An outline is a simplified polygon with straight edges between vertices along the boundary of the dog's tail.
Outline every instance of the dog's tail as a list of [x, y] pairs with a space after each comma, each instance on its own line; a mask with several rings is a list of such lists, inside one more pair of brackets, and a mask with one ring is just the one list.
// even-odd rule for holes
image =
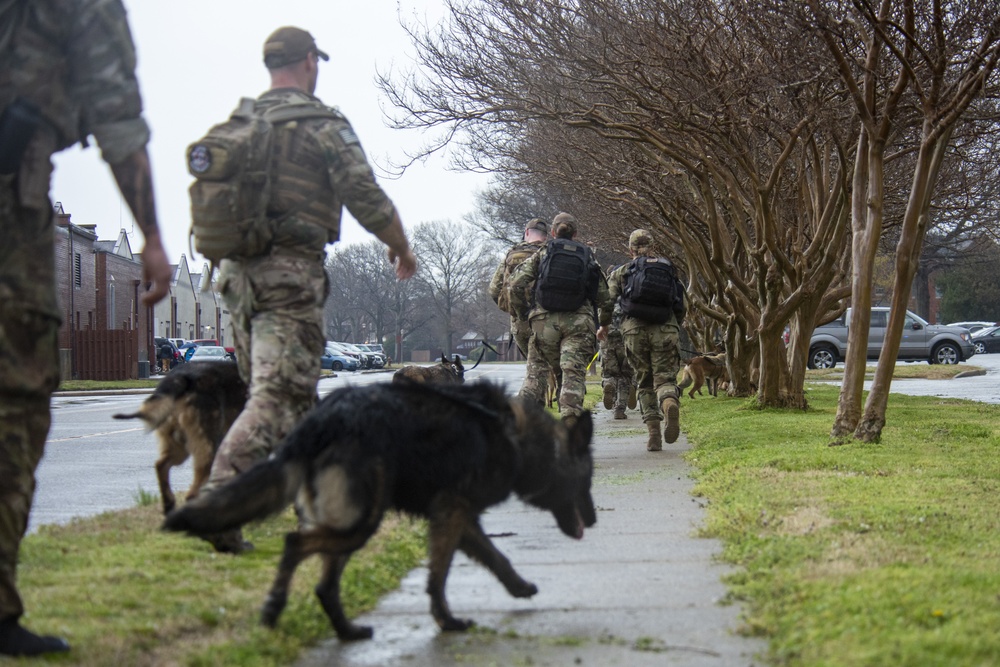
[[683, 390], [692, 384], [693, 378], [687, 366], [685, 366], [682, 373], [682, 378], [680, 382], [677, 386], [679, 390]]
[[304, 468], [300, 462], [279, 457], [263, 461], [219, 487], [208, 492], [203, 492], [168, 514], [162, 526], [164, 530], [188, 533], [201, 536], [228, 531], [279, 512], [293, 502], [304, 478]]
[[160, 394], [154, 394], [143, 402], [138, 410], [134, 413], [126, 414], [121, 413], [112, 415], [113, 419], [141, 419], [146, 425], [149, 430], [157, 429], [172, 413], [175, 401], [173, 397]]

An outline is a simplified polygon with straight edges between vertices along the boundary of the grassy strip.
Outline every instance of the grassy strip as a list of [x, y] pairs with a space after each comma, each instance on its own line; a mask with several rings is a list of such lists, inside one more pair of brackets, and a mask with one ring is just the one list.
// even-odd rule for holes
[[57, 391], [108, 391], [134, 389], [152, 389], [156, 387], [159, 381], [159, 377], [154, 379], [110, 381], [96, 380], [67, 380], [61, 381]]
[[710, 499], [706, 534], [723, 539], [725, 559], [744, 568], [728, 580], [734, 599], [748, 602], [747, 632], [770, 638], [771, 661], [779, 665], [833, 666], [931, 665], [994, 665], [1000, 653], [1000, 514], [995, 503], [1000, 493], [1000, 406], [936, 398], [890, 395], [887, 425], [880, 444], [854, 443], [839, 447], [827, 447], [839, 388], [811, 385], [807, 413], [747, 409], [745, 400], [723, 398], [684, 401], [681, 425], [695, 447], [687, 456], [698, 471], [697, 493]]
[[[49, 526], [28, 537], [22, 545], [18, 582], [28, 610], [24, 623], [33, 630], [62, 635], [70, 641], [73, 650], [65, 656], [19, 662], [25, 665], [55, 663], [89, 666], [126, 665], [256, 666], [292, 664], [302, 649], [334, 634], [312, 590], [319, 578], [319, 559], [309, 559], [298, 569], [287, 608], [273, 632], [258, 625], [258, 612], [274, 575], [283, 545], [283, 535], [296, 527], [293, 511], [247, 528], [245, 535], [257, 548], [239, 557], [215, 554], [203, 541], [158, 531], [162, 518], [157, 504], [80, 520], [66, 526]], [[352, 559], [343, 577], [342, 598], [349, 618], [374, 607], [381, 595], [397, 587], [401, 578], [421, 561], [425, 553], [425, 525], [390, 515], [377, 536]]]

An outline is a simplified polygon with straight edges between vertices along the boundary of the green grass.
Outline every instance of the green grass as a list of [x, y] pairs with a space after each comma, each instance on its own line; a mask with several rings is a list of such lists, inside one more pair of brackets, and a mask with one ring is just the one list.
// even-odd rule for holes
[[139, 389], [152, 389], [156, 387], [160, 378], [155, 379], [112, 381], [90, 380], [65, 380], [61, 382], [57, 391], [83, 391]]
[[892, 395], [881, 444], [851, 443], [838, 447], [827, 446], [838, 394], [837, 387], [810, 386], [808, 411], [750, 410], [742, 399], [684, 401], [681, 424], [694, 447], [687, 457], [696, 468], [698, 493], [710, 500], [705, 534], [724, 540], [724, 559], [743, 568], [728, 580], [732, 599], [747, 602], [746, 632], [769, 638], [772, 664], [814, 666], [916, 665], [925, 666], [996, 665], [1000, 656], [1000, 513], [1000, 406], [933, 398]]
[[[18, 579], [27, 610], [23, 623], [35, 631], [66, 636], [73, 649], [68, 655], [19, 661], [18, 665], [65, 664], [99, 667], [110, 665], [179, 665], [202, 666], [285, 665], [293, 663], [302, 649], [334, 634], [312, 591], [319, 578], [319, 559], [308, 559], [297, 571], [288, 605], [274, 631], [259, 626], [258, 612], [272, 581], [283, 545], [283, 535], [296, 527], [291, 510], [276, 518], [248, 527], [244, 534], [257, 548], [238, 557], [217, 554], [203, 541], [158, 530], [162, 517], [157, 503], [121, 512], [110, 513], [64, 526], [46, 526], [22, 542]], [[425, 525], [389, 515], [378, 535], [352, 559], [343, 577], [342, 598], [349, 618], [374, 607], [380, 596], [397, 587], [400, 579], [421, 561], [425, 553]]]

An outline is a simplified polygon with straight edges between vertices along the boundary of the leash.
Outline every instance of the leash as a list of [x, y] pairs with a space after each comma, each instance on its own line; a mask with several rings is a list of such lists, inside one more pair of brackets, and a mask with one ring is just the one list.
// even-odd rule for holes
[[[511, 336], [506, 349], [504, 353], [501, 353], [484, 339], [481, 340], [482, 345], [496, 354], [498, 358], [505, 355], [509, 351], [511, 342], [513, 341], [513, 337]], [[481, 354], [479, 359], [475, 363], [469, 370], [474, 370], [481, 362], [485, 356], [485, 349]]]
[[600, 353], [601, 352], [596, 352], [587, 366], [585, 372], [589, 372], [590, 369], [595, 360], [597, 359]]

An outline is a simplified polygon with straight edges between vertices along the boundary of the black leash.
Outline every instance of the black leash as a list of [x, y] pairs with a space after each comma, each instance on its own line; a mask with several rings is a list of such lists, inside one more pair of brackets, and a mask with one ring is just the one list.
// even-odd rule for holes
[[[513, 341], [513, 337], [512, 334], [508, 343], [507, 348], [503, 354], [502, 354], [484, 339], [481, 340], [483, 346], [487, 348], [495, 354], [497, 355], [498, 359], [506, 354], [506, 352], [510, 350], [510, 345]], [[481, 354], [479, 359], [475, 362], [474, 366], [469, 369], [470, 371], [475, 369], [485, 357], [485, 349]]]

